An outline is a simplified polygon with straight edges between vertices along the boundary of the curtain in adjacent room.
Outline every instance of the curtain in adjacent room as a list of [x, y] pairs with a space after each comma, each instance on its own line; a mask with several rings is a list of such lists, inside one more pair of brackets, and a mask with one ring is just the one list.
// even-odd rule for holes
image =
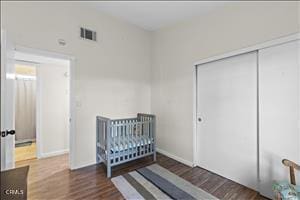
[[35, 80], [25, 79], [17, 79], [16, 82], [16, 109], [15, 116], [16, 122], [15, 120], [16, 136], [16, 142], [29, 141], [34, 141], [36, 137], [36, 82]]

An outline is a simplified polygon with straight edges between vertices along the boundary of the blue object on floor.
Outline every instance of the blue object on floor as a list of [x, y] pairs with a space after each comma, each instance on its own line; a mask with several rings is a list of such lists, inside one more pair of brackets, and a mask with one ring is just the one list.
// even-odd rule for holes
[[278, 194], [279, 192], [279, 196], [280, 196], [282, 200], [300, 200], [300, 186], [298, 185], [293, 185], [286, 181], [281, 181], [283, 182], [275, 182], [272, 187], [275, 194]]

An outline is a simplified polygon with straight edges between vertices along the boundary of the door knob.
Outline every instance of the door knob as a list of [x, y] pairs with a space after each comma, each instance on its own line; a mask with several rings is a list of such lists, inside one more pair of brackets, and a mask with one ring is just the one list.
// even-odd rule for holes
[[14, 135], [15, 134], [15, 130], [4, 130], [6, 131], [1, 131], [1, 136], [4, 137], [5, 137], [10, 134], [10, 135]]
[[15, 130], [9, 130], [8, 129], [7, 134], [14, 135], [15, 134]]
[[198, 120], [200, 122], [203, 120], [199, 117]]

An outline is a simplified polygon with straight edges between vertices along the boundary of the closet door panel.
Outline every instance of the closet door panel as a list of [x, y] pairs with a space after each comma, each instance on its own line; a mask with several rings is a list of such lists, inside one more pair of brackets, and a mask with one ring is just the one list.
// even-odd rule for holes
[[257, 52], [252, 52], [197, 66], [197, 114], [201, 121], [198, 121], [197, 132], [198, 165], [206, 169], [254, 189], [257, 189], [257, 88]]
[[[300, 143], [299, 120], [300, 106], [299, 67], [299, 41], [296, 41], [260, 50], [259, 53], [259, 124], [260, 128], [259, 131], [260, 135], [259, 139], [260, 143], [260, 191], [262, 195], [272, 198], [272, 184], [274, 180], [289, 180], [289, 170], [281, 162], [284, 158], [289, 159], [300, 164]], [[300, 183], [300, 174], [298, 171], [296, 179]]]

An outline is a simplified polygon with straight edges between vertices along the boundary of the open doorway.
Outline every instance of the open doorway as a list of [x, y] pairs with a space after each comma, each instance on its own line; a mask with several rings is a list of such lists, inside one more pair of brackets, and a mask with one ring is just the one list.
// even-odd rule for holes
[[69, 153], [70, 113], [70, 61], [66, 59], [59, 59], [49, 56], [43, 56], [16, 50], [15, 55], [15, 126], [16, 130], [15, 137], [15, 163], [30, 159], [37, 159]]
[[16, 80], [15, 87], [15, 127], [16, 131], [15, 138], [15, 160], [16, 162], [24, 160], [32, 159], [36, 158], [36, 66], [26, 63], [20, 62], [16, 62], [15, 67]]

